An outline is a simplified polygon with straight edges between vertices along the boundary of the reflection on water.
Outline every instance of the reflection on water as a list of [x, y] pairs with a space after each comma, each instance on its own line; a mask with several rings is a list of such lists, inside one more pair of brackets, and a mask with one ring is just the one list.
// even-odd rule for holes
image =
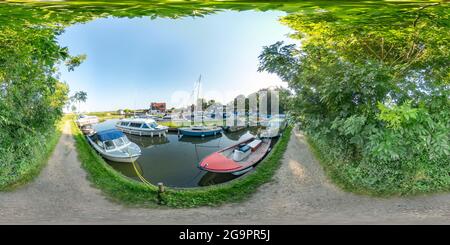
[[[254, 127], [237, 132], [202, 138], [196, 137], [185, 137], [179, 138], [176, 133], [168, 133], [166, 137], [143, 137], [131, 135], [127, 135], [130, 140], [140, 146], [142, 151], [142, 155], [137, 161], [141, 174], [150, 182], [154, 184], [161, 182], [166, 186], [179, 187], [190, 187], [211, 185], [225, 182], [235, 178], [233, 174], [225, 174], [209, 173], [198, 168], [199, 162], [208, 155], [214, 152], [237, 143], [254, 135], [258, 131]], [[126, 176], [138, 180], [138, 178], [132, 165], [133, 164], [119, 163], [108, 161], [111, 166]], [[98, 131], [113, 128], [117, 120], [112, 119], [93, 126]]]

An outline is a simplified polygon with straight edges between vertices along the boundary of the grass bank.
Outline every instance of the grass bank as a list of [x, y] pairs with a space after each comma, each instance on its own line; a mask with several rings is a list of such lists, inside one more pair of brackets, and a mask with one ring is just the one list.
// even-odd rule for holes
[[46, 132], [40, 132], [25, 139], [24, 139], [19, 143], [20, 147], [13, 151], [6, 151], [0, 158], [0, 191], [10, 191], [31, 181], [38, 176], [42, 169], [46, 166], [47, 162], [56, 146], [61, 135], [63, 123], [68, 118], [64, 117], [53, 127], [52, 127]]
[[[223, 184], [213, 186], [185, 189], [167, 188], [161, 197], [162, 205], [172, 207], [181, 207], [216, 206], [224, 203], [241, 201], [247, 198], [256, 191], [258, 187], [265, 183], [269, 182], [280, 165], [283, 154], [287, 146], [291, 133], [291, 127], [288, 127], [283, 135], [266, 158], [261, 162], [255, 170], [243, 177]], [[128, 178], [117, 172], [111, 167], [91, 148], [81, 132], [73, 122], [72, 124], [72, 132], [76, 142], [76, 146], [81, 163], [88, 173], [89, 178], [91, 182], [105, 193], [112, 199], [122, 203], [135, 206], [154, 207], [160, 206], [158, 203], [157, 187], [153, 185], [147, 185]]]
[[376, 162], [365, 160], [358, 162], [346, 160], [348, 158], [336, 148], [331, 145], [324, 140], [308, 136], [308, 142], [314, 154], [319, 161], [327, 175], [337, 186], [346, 191], [358, 194], [380, 197], [403, 196], [409, 196], [421, 194], [441, 192], [446, 192], [450, 191], [450, 158], [444, 158], [430, 159], [424, 155], [405, 161], [394, 162]]
[[124, 115], [120, 115], [115, 112], [91, 112], [93, 113], [88, 113], [86, 114], [92, 116], [96, 116], [98, 117], [100, 121], [104, 121], [110, 119], [120, 119], [125, 117]]

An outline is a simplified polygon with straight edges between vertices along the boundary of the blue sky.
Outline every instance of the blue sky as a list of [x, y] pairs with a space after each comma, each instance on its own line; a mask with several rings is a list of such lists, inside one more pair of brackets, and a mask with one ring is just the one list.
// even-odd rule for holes
[[213, 98], [223, 103], [240, 94], [246, 95], [264, 87], [279, 85], [284, 85], [276, 75], [257, 72], [258, 56], [262, 50], [262, 46], [269, 45], [281, 40], [292, 42], [286, 37], [291, 31], [277, 20], [285, 13], [272, 11], [266, 12], [235, 12], [227, 11], [200, 18], [189, 17], [178, 19], [167, 19], [159, 18], [152, 21], [149, 17], [128, 19], [110, 18], [98, 19], [88, 23], [71, 26], [59, 37], [59, 43], [63, 46], [67, 46], [73, 55], [86, 54], [88, 59], [72, 73], [61, 68], [61, 80], [69, 84], [71, 92], [82, 90], [88, 93], [88, 101], [82, 107], [82, 111], [95, 111], [116, 110], [122, 108], [148, 108], [150, 102], [167, 102], [169, 106], [180, 106], [189, 102], [189, 96], [199, 75], [202, 75], [202, 93], [205, 98]]

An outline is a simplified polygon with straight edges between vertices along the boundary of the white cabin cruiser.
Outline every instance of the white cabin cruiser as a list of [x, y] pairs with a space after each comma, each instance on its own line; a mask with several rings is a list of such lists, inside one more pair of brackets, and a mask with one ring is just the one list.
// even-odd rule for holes
[[154, 136], [158, 135], [159, 137], [164, 136], [168, 131], [169, 127], [160, 125], [158, 125], [154, 119], [146, 118], [133, 118], [131, 119], [123, 119], [117, 122], [116, 127], [119, 130], [125, 133], [142, 136]]
[[111, 129], [107, 130], [101, 131], [90, 136], [86, 136], [89, 142], [100, 155], [109, 160], [117, 162], [133, 162], [137, 160], [141, 154], [139, 146], [132, 142], [130, 142], [124, 133], [115, 129]]
[[80, 115], [76, 121], [76, 124], [80, 127], [84, 126], [85, 125], [94, 124], [99, 123], [99, 120], [97, 116]]

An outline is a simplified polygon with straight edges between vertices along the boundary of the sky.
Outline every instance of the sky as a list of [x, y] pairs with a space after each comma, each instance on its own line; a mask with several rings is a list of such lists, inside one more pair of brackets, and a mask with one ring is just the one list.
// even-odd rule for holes
[[225, 103], [240, 94], [247, 95], [265, 87], [274, 86], [287, 86], [275, 75], [257, 71], [258, 57], [264, 46], [270, 45], [278, 41], [293, 42], [287, 36], [291, 31], [277, 20], [285, 13], [276, 11], [260, 12], [247, 11], [243, 12], [226, 11], [203, 17], [188, 17], [177, 19], [158, 18], [153, 20], [147, 17], [130, 19], [112, 18], [99, 19], [83, 24], [78, 24], [68, 27], [58, 40], [62, 46], [67, 46], [72, 55], [87, 54], [87, 59], [71, 73], [61, 68], [60, 80], [68, 83], [72, 94], [81, 90], [87, 92], [88, 100], [81, 107], [81, 111], [112, 111], [120, 109], [141, 109], [148, 108], [151, 102], [166, 102], [168, 107], [182, 107], [193, 101], [192, 93], [196, 82], [202, 75], [200, 92], [201, 97]]

